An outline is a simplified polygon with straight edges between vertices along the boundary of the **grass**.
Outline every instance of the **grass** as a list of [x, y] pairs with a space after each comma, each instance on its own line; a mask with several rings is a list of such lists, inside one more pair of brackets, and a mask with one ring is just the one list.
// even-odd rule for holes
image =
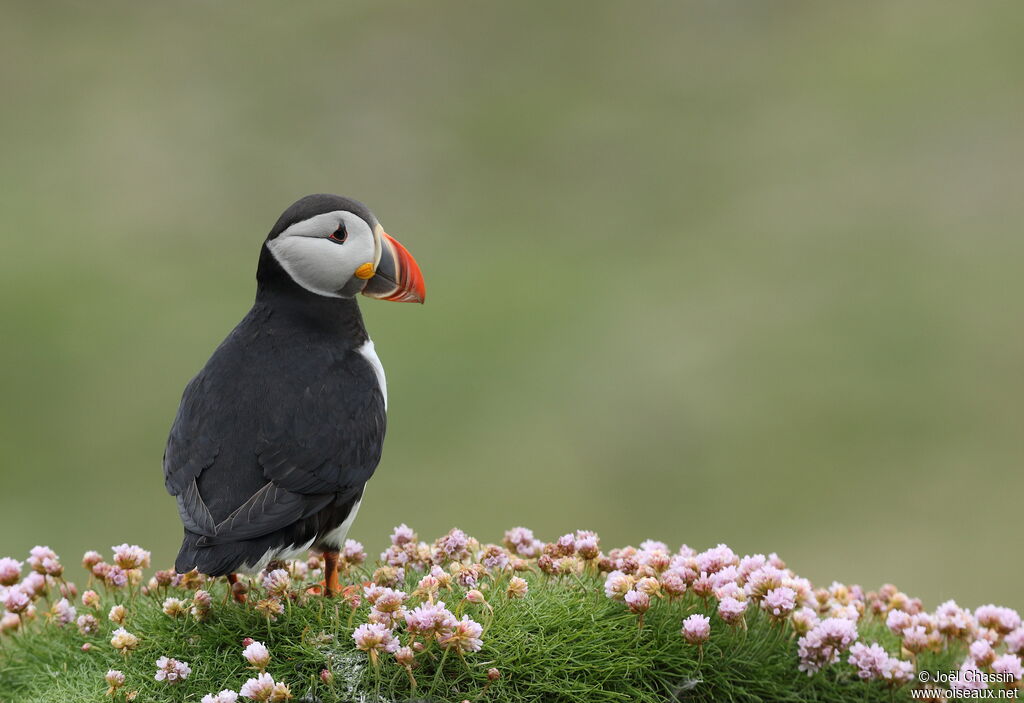
[[[463, 601], [464, 588], [439, 594], [457, 615], [466, 614], [485, 625], [481, 652], [444, 656], [434, 644], [418, 657], [414, 674], [419, 686], [414, 695], [405, 670], [385, 653], [376, 669], [353, 644], [351, 630], [367, 616], [366, 603], [353, 612], [343, 598], [329, 599], [308, 593], [305, 585], [297, 584], [283, 614], [271, 623], [249, 605], [232, 602], [223, 579], [203, 585], [215, 597], [211, 617], [205, 622], [165, 615], [161, 604], [167, 595], [189, 598], [188, 589], [162, 588], [148, 595], [123, 591], [106, 593], [95, 612], [77, 603], [79, 614], [93, 612], [101, 622], [101, 631], [84, 637], [73, 624], [63, 627], [45, 621], [46, 600], [39, 600], [37, 623], [0, 637], [0, 699], [3, 703], [108, 702], [104, 673], [113, 667], [126, 673], [126, 684], [119, 694], [138, 692], [136, 700], [157, 703], [199, 701], [202, 696], [228, 687], [237, 691], [253, 673], [241, 655], [243, 637], [265, 642], [273, 655], [268, 670], [276, 680], [288, 683], [296, 700], [321, 702], [430, 700], [505, 703], [662, 703], [666, 701], [888, 701], [908, 699], [906, 690], [894, 691], [879, 682], [861, 682], [845, 660], [811, 677], [799, 672], [796, 639], [790, 625], [772, 625], [760, 610], [749, 609], [746, 630], [729, 628], [714, 613], [714, 606], [689, 593], [676, 601], [660, 600], [646, 613], [642, 630], [623, 604], [604, 597], [601, 575], [589, 572], [555, 579], [530, 571], [528, 595], [519, 601], [506, 596], [503, 575], [483, 589], [494, 611]], [[118, 654], [108, 642], [115, 626], [105, 615], [117, 601], [128, 605], [127, 629], [140, 637], [140, 646], [126, 657]], [[680, 619], [697, 611], [711, 616], [712, 635], [701, 652], [680, 637]], [[167, 655], [190, 663], [192, 675], [174, 687], [154, 681], [156, 658]], [[860, 641], [878, 641], [891, 651], [899, 651], [899, 642], [878, 618], [867, 616], [860, 623]], [[930, 669], [955, 669], [963, 657], [962, 646], [922, 655], [918, 665]], [[501, 678], [488, 687], [488, 668], [498, 668]], [[357, 584], [369, 575], [354, 569], [347, 580]], [[410, 571], [405, 590], [412, 592], [420, 575]], [[329, 684], [320, 679], [325, 668], [335, 675]]]

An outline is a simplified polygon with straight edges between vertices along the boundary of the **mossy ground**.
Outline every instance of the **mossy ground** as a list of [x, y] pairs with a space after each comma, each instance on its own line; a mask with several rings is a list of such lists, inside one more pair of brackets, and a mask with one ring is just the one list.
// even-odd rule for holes
[[[489, 701], [495, 703], [662, 703], [666, 701], [887, 701], [908, 699], [907, 689], [893, 691], [881, 684], [861, 682], [845, 661], [809, 678], [798, 671], [796, 639], [791, 630], [771, 625], [761, 612], [749, 612], [747, 631], [728, 628], [699, 598], [691, 595], [672, 603], [660, 600], [646, 615], [643, 629], [621, 603], [606, 599], [595, 575], [557, 581], [530, 574], [530, 592], [524, 600], [508, 599], [498, 585], [486, 592], [495, 612], [491, 621], [484, 606], [466, 604], [462, 610], [487, 626], [481, 652], [442, 659], [436, 646], [414, 671], [419, 689], [414, 693], [404, 670], [385, 654], [376, 670], [352, 644], [349, 607], [342, 601], [313, 597], [289, 603], [285, 614], [270, 623], [252, 608], [225, 601], [225, 584], [207, 584], [215, 599], [211, 619], [201, 623], [189, 617], [174, 619], [161, 612], [163, 593], [129, 600], [127, 629], [140, 637], [140, 648], [124, 658], [109, 645], [110, 633], [116, 626], [106, 620], [107, 609], [119, 600], [108, 594], [96, 614], [102, 623], [101, 633], [83, 637], [75, 626], [33, 625], [24, 631], [3, 636], [0, 651], [0, 699], [3, 703], [108, 702], [104, 674], [110, 667], [123, 670], [128, 680], [122, 692], [139, 691], [137, 701], [164, 703], [199, 700], [203, 695], [226, 688], [237, 690], [252, 673], [241, 655], [241, 640], [248, 636], [266, 643], [273, 655], [268, 671], [290, 685], [295, 699], [328, 703], [384, 700]], [[681, 618], [694, 611], [711, 615], [712, 635], [702, 654], [679, 636]], [[189, 662], [193, 670], [188, 680], [173, 687], [154, 681], [155, 659], [165, 655]], [[861, 641], [880, 641], [892, 652], [898, 643], [879, 620], [868, 618], [860, 624]], [[954, 669], [963, 652], [924, 655], [921, 665], [930, 669]], [[501, 679], [484, 690], [490, 666], [501, 671]], [[335, 674], [331, 685], [321, 682], [320, 672], [327, 667]], [[460, 590], [444, 599], [452, 608], [462, 595]], [[355, 613], [353, 625], [365, 619], [366, 605]], [[92, 643], [91, 651], [82, 652], [83, 642]]]

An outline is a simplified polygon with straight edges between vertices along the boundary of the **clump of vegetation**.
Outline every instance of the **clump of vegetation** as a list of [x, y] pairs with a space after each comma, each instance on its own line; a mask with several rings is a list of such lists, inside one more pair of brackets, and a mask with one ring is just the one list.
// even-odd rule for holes
[[[603, 552], [596, 533], [579, 531], [545, 544], [524, 527], [507, 531], [502, 544], [482, 544], [456, 528], [429, 544], [404, 525], [394, 529], [391, 545], [371, 567], [360, 543], [349, 540], [341, 554], [341, 591], [327, 598], [320, 556], [278, 563], [233, 584], [196, 574], [159, 571], [146, 579], [151, 554], [133, 544], [114, 547], [111, 562], [95, 551], [83, 555], [88, 580], [83, 593], [67, 579], [61, 559], [47, 547], [34, 547], [26, 563], [0, 558], [0, 603], [4, 608], [0, 639], [0, 701], [191, 701], [211, 703], [246, 701], [460, 701], [589, 703], [689, 701], [890, 701], [923, 694], [939, 697], [950, 688], [1020, 688], [1024, 630], [1017, 612], [989, 604], [972, 612], [947, 601], [932, 613], [890, 584], [873, 593], [839, 583], [818, 590], [773, 555], [739, 556], [723, 544], [699, 553], [685, 545], [674, 552], [658, 541]], [[960, 672], [952, 681], [932, 682], [922, 672]]]

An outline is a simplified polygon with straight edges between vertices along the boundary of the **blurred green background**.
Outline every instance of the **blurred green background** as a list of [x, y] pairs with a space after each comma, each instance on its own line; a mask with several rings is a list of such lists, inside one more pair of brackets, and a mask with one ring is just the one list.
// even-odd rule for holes
[[391, 407], [389, 441], [352, 536], [379, 552], [391, 526], [405, 520], [430, 538], [456, 524], [487, 541], [522, 523], [549, 539], [575, 528], [595, 528], [609, 547], [654, 537], [704, 548], [723, 540], [741, 552], [776, 551], [815, 582], [895, 583], [933, 606], [950, 596], [969, 606], [993, 601], [1024, 608], [1020, 551], [1024, 404], [1024, 50], [1021, 2], [711, 2], [287, 3], [3, 3], [0, 25], [0, 326], [0, 528], [0, 554], [24, 555], [35, 543], [48, 543], [68, 558], [126, 540], [151, 547], [159, 563], [170, 564], [181, 534], [173, 500], [164, 493], [160, 459], [182, 388], [251, 304], [258, 247], [281, 210], [306, 192], [337, 192], [363, 199], [421, 262], [430, 292], [425, 307], [363, 301], [364, 314], [388, 372]]

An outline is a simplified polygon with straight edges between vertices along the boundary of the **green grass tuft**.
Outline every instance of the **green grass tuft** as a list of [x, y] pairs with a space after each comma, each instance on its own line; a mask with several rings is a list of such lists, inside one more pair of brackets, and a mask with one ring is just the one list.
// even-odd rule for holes
[[[761, 612], [750, 609], [746, 631], [729, 628], [714, 613], [714, 607], [691, 594], [676, 602], [658, 601], [646, 615], [643, 630], [622, 604], [605, 598], [597, 574], [557, 580], [529, 573], [530, 592], [522, 601], [506, 597], [501, 579], [485, 592], [495, 611], [491, 623], [485, 606], [465, 604], [461, 610], [486, 626], [483, 650], [461, 657], [452, 654], [442, 659], [436, 644], [418, 657], [416, 697], [439, 701], [488, 701], [494, 703], [663, 703], [667, 701], [888, 701], [908, 699], [906, 689], [894, 692], [879, 683], [863, 683], [844, 661], [810, 677], [798, 672], [796, 638], [789, 627], [773, 626]], [[265, 642], [273, 655], [268, 672], [290, 686], [295, 699], [328, 703], [353, 701], [406, 701], [413, 697], [405, 670], [384, 654], [376, 671], [353, 645], [346, 602], [301, 594], [274, 623], [262, 618], [253, 608], [227, 601], [226, 585], [221, 581], [203, 586], [215, 596], [211, 619], [201, 623], [190, 617], [174, 619], [162, 613], [161, 604], [168, 592], [130, 597], [107, 594], [95, 615], [102, 621], [101, 633], [83, 637], [74, 625], [62, 627], [42, 622], [0, 637], [0, 700], [5, 703], [108, 702], [104, 674], [110, 667], [123, 670], [128, 680], [121, 693], [139, 691], [137, 700], [156, 703], [199, 701], [203, 695], [226, 688], [237, 690], [252, 673], [241, 655], [244, 636]], [[114, 602], [125, 602], [128, 608], [127, 629], [142, 639], [138, 649], [125, 658], [108, 643], [115, 625], [105, 618]], [[684, 642], [679, 631], [682, 618], [697, 611], [712, 616], [712, 635], [703, 652]], [[189, 662], [193, 670], [188, 680], [173, 687], [154, 681], [155, 659], [165, 655]], [[860, 641], [879, 641], [891, 651], [898, 651], [898, 642], [878, 619], [868, 617], [860, 623]], [[921, 657], [920, 665], [930, 669], [953, 669], [964, 654], [955, 647]], [[485, 691], [488, 668], [497, 667], [502, 677]], [[464, 590], [440, 595], [454, 610]], [[335, 674], [333, 684], [322, 683], [319, 672], [327, 667]], [[367, 605], [356, 611], [352, 625], [365, 621]], [[186, 598], [189, 592], [173, 588], [168, 594]], [[44, 620], [45, 601], [39, 601], [39, 621]], [[93, 644], [90, 652], [80, 650], [84, 641]], [[409, 574], [410, 592], [418, 575]], [[78, 613], [92, 612], [78, 604]]]

